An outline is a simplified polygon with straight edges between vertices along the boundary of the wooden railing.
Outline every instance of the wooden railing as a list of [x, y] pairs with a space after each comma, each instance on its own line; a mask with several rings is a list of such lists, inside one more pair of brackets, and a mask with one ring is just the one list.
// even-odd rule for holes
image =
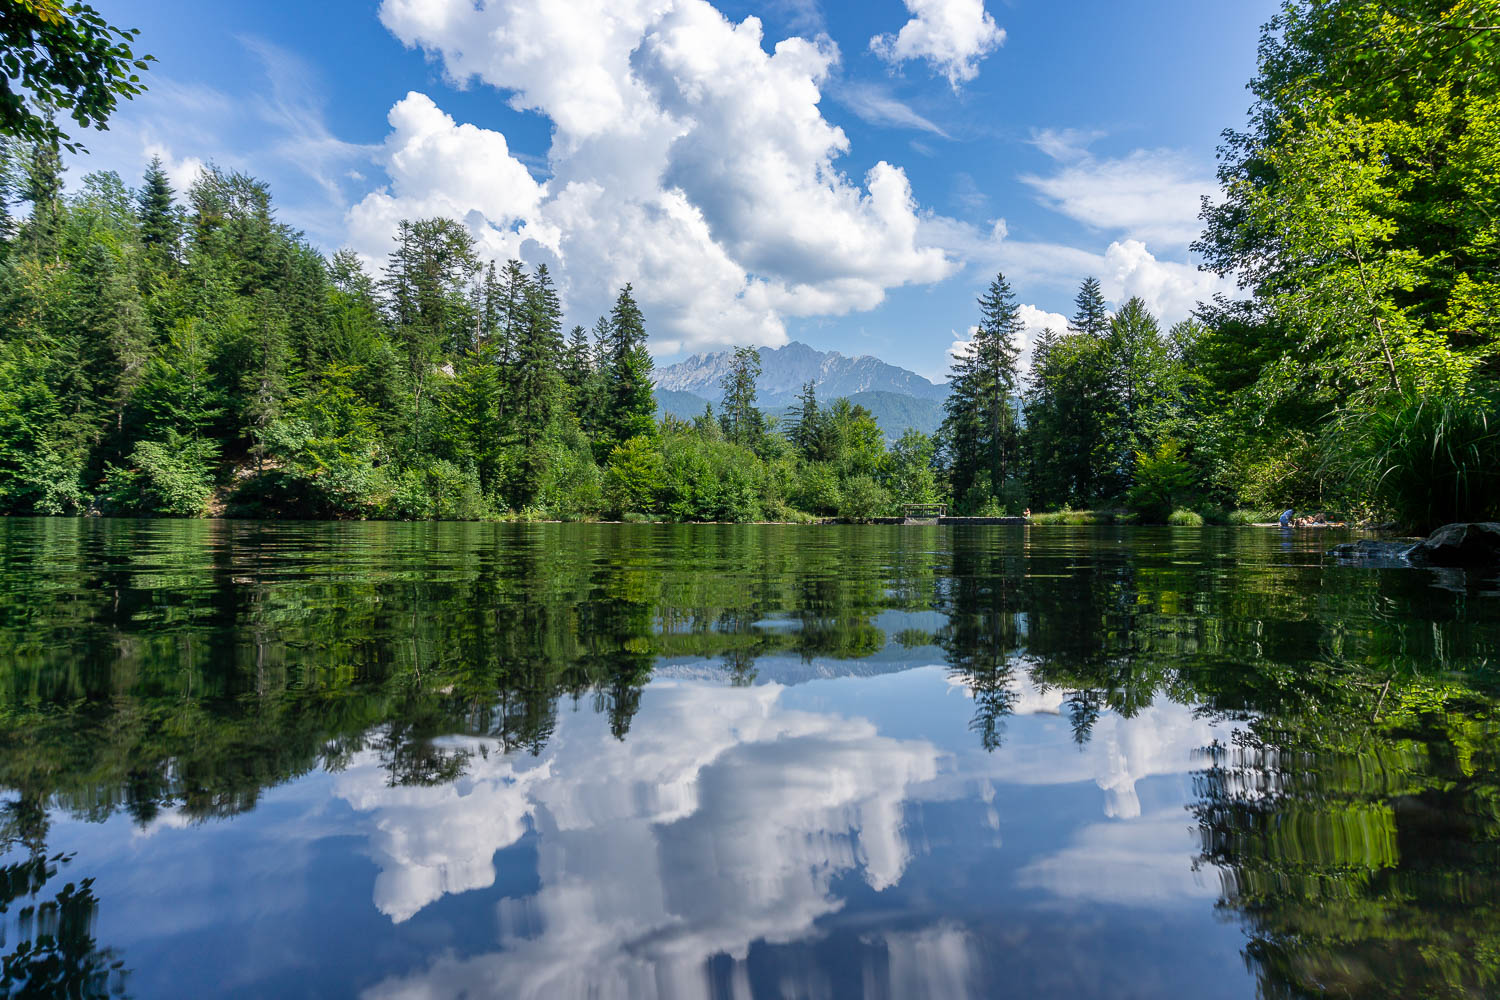
[[903, 509], [903, 517], [914, 519], [934, 518], [946, 516], [947, 508], [945, 504], [904, 504]]

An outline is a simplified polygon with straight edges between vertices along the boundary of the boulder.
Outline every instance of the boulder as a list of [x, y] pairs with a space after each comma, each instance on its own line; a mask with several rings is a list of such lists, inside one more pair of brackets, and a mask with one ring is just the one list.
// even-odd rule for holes
[[1426, 539], [1409, 548], [1404, 555], [1413, 565], [1457, 567], [1483, 567], [1500, 566], [1500, 523], [1492, 522], [1450, 524], [1436, 530]]

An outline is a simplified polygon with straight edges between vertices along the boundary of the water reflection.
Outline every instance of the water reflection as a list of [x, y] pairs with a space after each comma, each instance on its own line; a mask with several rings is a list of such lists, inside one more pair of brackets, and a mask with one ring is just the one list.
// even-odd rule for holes
[[[1500, 792], [1494, 710], [1500, 638], [1492, 583], [1324, 564], [1318, 548], [1250, 532], [425, 525], [290, 525], [0, 521], [0, 778], [17, 831], [7, 859], [24, 866], [66, 843], [76, 869], [100, 873], [71, 904], [81, 992], [122, 985], [96, 972], [130, 955], [131, 989], [169, 993], [171, 954], [187, 938], [219, 957], [224, 993], [552, 996], [982, 996], [1006, 986], [1081, 996], [1193, 991], [1196, 995], [1479, 995], [1495, 986], [1493, 889], [1500, 863]], [[173, 871], [171, 890], [200, 909], [192, 927], [134, 893], [98, 904], [95, 887], [138, 884], [153, 857], [188, 849], [226, 863]], [[383, 957], [338, 962], [292, 934], [327, 910]], [[274, 907], [290, 928], [267, 949], [234, 954], [231, 942]], [[93, 921], [117, 911], [123, 951], [96, 948]], [[1203, 919], [1214, 905], [1245, 930], [1240, 944]], [[50, 889], [17, 875], [17, 900], [35, 906]], [[8, 936], [7, 971], [35, 950]], [[1243, 947], [1253, 979], [1222, 964]]]

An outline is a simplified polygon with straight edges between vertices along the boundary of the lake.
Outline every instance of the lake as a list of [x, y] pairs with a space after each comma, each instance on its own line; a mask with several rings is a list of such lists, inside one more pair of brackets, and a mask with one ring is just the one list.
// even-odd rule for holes
[[1336, 566], [1322, 553], [1347, 534], [1246, 529], [405, 524], [0, 519], [0, 655], [4, 993], [137, 996], [752, 998], [1487, 996], [1500, 989], [1500, 582], [1457, 572]]

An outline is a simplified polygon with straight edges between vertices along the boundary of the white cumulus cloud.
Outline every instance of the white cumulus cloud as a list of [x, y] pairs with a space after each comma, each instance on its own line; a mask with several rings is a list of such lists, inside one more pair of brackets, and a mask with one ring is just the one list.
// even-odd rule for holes
[[1014, 288], [1025, 289], [1029, 297], [1042, 289], [1053, 293], [1052, 301], [1069, 301], [1085, 276], [1098, 277], [1107, 301], [1116, 307], [1132, 296], [1140, 296], [1159, 320], [1167, 326], [1189, 317], [1197, 303], [1210, 300], [1218, 293], [1233, 295], [1237, 290], [1235, 280], [1199, 270], [1193, 263], [1159, 257], [1140, 239], [1113, 240], [1101, 254], [1059, 243], [1012, 239], [1001, 224], [987, 231], [959, 220], [929, 215], [922, 220], [922, 238], [971, 263], [982, 273], [1003, 272]]
[[767, 52], [759, 19], [731, 22], [705, 0], [526, 0], [477, 6], [469, 0], [384, 0], [381, 21], [404, 43], [424, 49], [460, 86], [476, 80], [506, 93], [512, 107], [543, 114], [555, 124], [545, 183], [533, 179], [497, 132], [455, 122], [424, 95], [411, 94], [394, 108], [383, 160], [392, 184], [369, 194], [348, 213], [351, 242], [372, 258], [386, 251], [395, 219], [440, 213], [466, 220], [492, 256], [517, 255], [558, 264], [569, 309], [581, 315], [602, 311], [621, 284], [634, 282], [654, 334], [653, 348], [664, 353], [729, 344], [785, 343], [784, 316], [836, 315], [877, 307], [892, 287], [941, 281], [958, 266], [941, 248], [920, 241], [917, 207], [903, 169], [881, 160], [856, 180], [837, 168], [850, 140], [818, 108], [839, 52], [827, 37], [784, 39]]
[[1044, 205], [1095, 229], [1117, 231], [1134, 238], [1172, 246], [1187, 246], [1202, 230], [1198, 217], [1201, 197], [1218, 189], [1212, 175], [1186, 156], [1171, 150], [1136, 150], [1121, 158], [1099, 159], [1089, 155], [1083, 145], [1093, 136], [1089, 133], [1045, 131], [1033, 138], [1033, 143], [1064, 165], [1049, 176], [1025, 175], [1020, 179], [1039, 193]]
[[[337, 791], [358, 812], [380, 871], [374, 903], [395, 922], [405, 921], [443, 895], [493, 884], [495, 852], [535, 829], [539, 886], [533, 895], [500, 901], [501, 951], [469, 958], [441, 957], [423, 972], [377, 984], [366, 997], [492, 995], [525, 996], [704, 996], [709, 958], [723, 954], [743, 964], [754, 941], [796, 942], [845, 903], [838, 879], [853, 875], [877, 892], [899, 883], [913, 854], [904, 831], [904, 809], [919, 788], [937, 776], [940, 753], [930, 742], [882, 737], [868, 720], [788, 709], [780, 685], [728, 690], [710, 684], [657, 682], [644, 700], [628, 742], [613, 737], [603, 716], [571, 716], [539, 760], [475, 754], [461, 782], [434, 788], [393, 788], [374, 753], [360, 754], [338, 778]], [[962, 941], [937, 938], [910, 941], [916, 957], [960, 954]]]
[[984, 8], [982, 0], [903, 0], [912, 18], [895, 34], [876, 35], [870, 39], [870, 49], [883, 59], [893, 64], [919, 59], [925, 60], [938, 72], [945, 76], [954, 90], [977, 76], [978, 62], [1004, 42], [1005, 33]]

